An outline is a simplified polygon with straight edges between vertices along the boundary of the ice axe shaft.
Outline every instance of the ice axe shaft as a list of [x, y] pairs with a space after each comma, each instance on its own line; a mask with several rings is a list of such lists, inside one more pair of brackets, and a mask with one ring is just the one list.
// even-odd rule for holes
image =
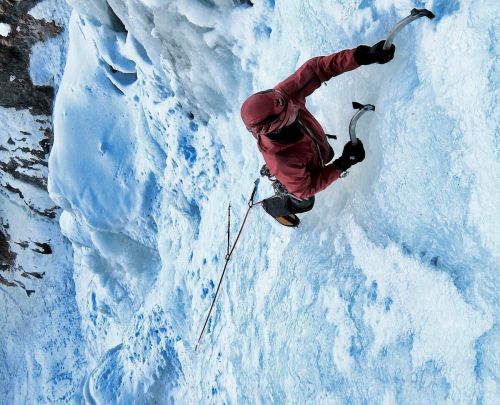
[[393, 42], [394, 38], [402, 28], [403, 28], [408, 24], [417, 19], [422, 17], [426, 17], [432, 19], [436, 16], [430, 10], [424, 9], [417, 9], [415, 8], [411, 10], [411, 14], [400, 21], [393, 27], [388, 36], [383, 46], [383, 50], [389, 50]]
[[357, 122], [362, 115], [367, 111], [375, 111], [375, 106], [370, 104], [368, 104], [364, 105], [357, 102], [353, 102], [352, 104], [354, 109], [358, 110], [351, 119], [349, 127], [349, 131], [350, 139], [352, 144], [355, 145], [359, 142], [358, 141], [355, 130]]

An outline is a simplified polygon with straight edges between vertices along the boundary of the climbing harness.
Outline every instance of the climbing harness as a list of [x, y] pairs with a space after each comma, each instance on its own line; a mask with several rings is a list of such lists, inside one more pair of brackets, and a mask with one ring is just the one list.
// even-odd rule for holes
[[286, 188], [277, 178], [272, 175], [271, 174], [265, 163], [261, 168], [260, 171], [260, 175], [263, 177], [267, 177], [271, 182], [276, 197], [283, 198], [287, 197], [288, 196], [292, 196]]

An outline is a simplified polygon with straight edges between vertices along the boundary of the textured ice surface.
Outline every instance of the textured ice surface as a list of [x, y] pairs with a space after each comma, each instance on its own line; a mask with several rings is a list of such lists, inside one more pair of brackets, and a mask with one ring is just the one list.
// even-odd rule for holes
[[[89, 362], [83, 394], [89, 403], [175, 402], [180, 403], [498, 403], [498, 337], [500, 243], [498, 117], [498, 75], [497, 6], [490, 1], [374, 2], [370, 1], [292, 2], [257, 1], [253, 7], [229, 1], [73, 1], [69, 57], [55, 108], [56, 139], [49, 166], [51, 196], [66, 209], [60, 224], [74, 247], [76, 293]], [[193, 351], [225, 258], [227, 204], [232, 202], [232, 235], [236, 232], [261, 161], [254, 142], [239, 120], [239, 105], [250, 93], [274, 86], [310, 57], [381, 40], [392, 25], [416, 6], [431, 8], [438, 17], [413, 23], [396, 38], [396, 58], [389, 64], [364, 67], [331, 80], [307, 101], [327, 132], [340, 134], [334, 148], [338, 153], [346, 140], [352, 100], [376, 105], [377, 111], [362, 118], [357, 131], [367, 150], [367, 159], [317, 197], [315, 209], [306, 215], [298, 232], [280, 227], [258, 209], [253, 210], [232, 262], [199, 352]], [[265, 197], [270, 187], [262, 186], [259, 196]]]
[[[2, 215], [9, 219], [11, 237], [15, 241], [27, 241], [30, 246], [28, 253], [16, 245], [16, 251], [20, 254], [19, 265], [30, 271], [46, 272], [44, 278], [35, 282], [23, 277], [17, 277], [30, 288], [34, 288], [36, 292], [29, 297], [19, 288], [1, 288], [0, 335], [0, 404], [34, 404], [78, 402], [82, 397], [81, 383], [86, 374], [85, 348], [82, 344], [83, 337], [80, 328], [80, 318], [75, 299], [75, 285], [72, 278], [72, 268], [71, 245], [61, 234], [56, 222], [38, 216], [30, 221], [30, 230], [26, 232], [25, 206], [11, 204], [2, 194], [0, 200]], [[52, 255], [41, 255], [33, 252], [31, 248], [38, 241], [49, 241], [52, 248]]]

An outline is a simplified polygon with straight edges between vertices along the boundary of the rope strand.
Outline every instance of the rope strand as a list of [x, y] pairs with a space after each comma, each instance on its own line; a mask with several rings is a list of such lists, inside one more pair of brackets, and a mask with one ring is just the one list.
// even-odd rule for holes
[[251, 209], [256, 205], [262, 203], [259, 201], [258, 203], [254, 203], [253, 200], [255, 196], [259, 182], [259, 179], [257, 179], [254, 184], [254, 188], [251, 195], [246, 213], [235, 240], [230, 250], [229, 249], [229, 230], [230, 222], [229, 218], [230, 214], [230, 206], [229, 204], [228, 217], [228, 252], [226, 255], [225, 262], [222, 273], [219, 280], [215, 294], [213, 299], [207, 316], [205, 320], [204, 325], [200, 334], [197, 342], [195, 346], [195, 351], [197, 351], [199, 344], [204, 333], [210, 317], [218, 295], [222, 282], [224, 276], [230, 259], [236, 247], [238, 241], [241, 235], [249, 214]]
[[228, 219], [227, 238], [227, 247], [226, 260], [228, 260], [230, 248], [230, 218], [231, 208], [231, 204], [229, 204], [228, 207]]

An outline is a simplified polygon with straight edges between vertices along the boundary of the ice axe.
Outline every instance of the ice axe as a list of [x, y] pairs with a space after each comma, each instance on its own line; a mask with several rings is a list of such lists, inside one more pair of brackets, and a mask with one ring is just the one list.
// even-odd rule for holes
[[357, 122], [362, 115], [367, 111], [375, 111], [375, 106], [371, 104], [366, 104], [364, 105], [357, 102], [353, 102], [352, 104], [354, 109], [358, 110], [351, 119], [349, 127], [349, 133], [352, 145], [356, 145], [358, 142], [358, 140], [356, 136], [355, 130]]
[[426, 17], [432, 19], [436, 16], [430, 10], [424, 9], [417, 9], [415, 8], [411, 10], [411, 14], [400, 21], [393, 27], [388, 36], [383, 46], [383, 50], [387, 51], [391, 48], [394, 38], [403, 27], [415, 20], [421, 17]]

